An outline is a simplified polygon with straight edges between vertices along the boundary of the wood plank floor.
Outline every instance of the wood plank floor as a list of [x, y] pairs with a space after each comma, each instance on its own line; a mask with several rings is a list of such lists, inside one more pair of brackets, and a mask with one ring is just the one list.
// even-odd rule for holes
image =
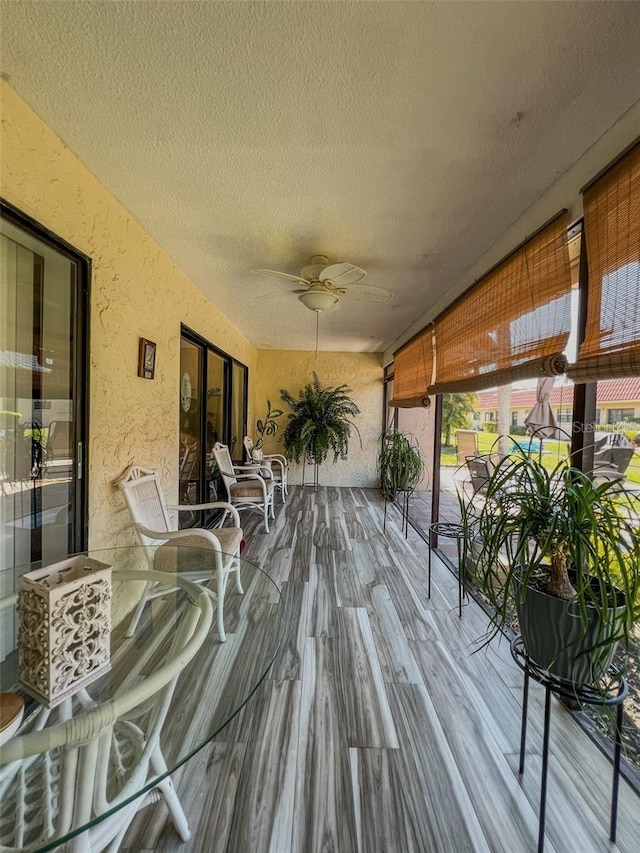
[[[382, 531], [384, 505], [374, 490], [294, 487], [284, 508], [280, 503], [271, 533], [264, 533], [259, 516], [243, 516], [248, 544], [244, 556], [265, 568], [281, 588], [288, 611], [287, 634], [268, 677], [237, 719], [173, 777], [193, 831], [192, 840], [181, 845], [161, 805], [152, 805], [138, 815], [121, 848], [135, 853], [205, 853], [462, 853], [467, 850], [524, 853], [537, 848], [541, 737], [544, 691], [531, 685], [526, 773], [521, 780], [517, 773], [520, 726], [521, 676], [505, 642], [473, 654], [474, 642], [486, 629], [487, 617], [474, 602], [467, 603], [461, 620], [457, 614], [457, 580], [434, 558], [432, 598], [426, 598], [426, 545], [413, 530], [405, 540], [394, 508], [388, 511], [386, 535]], [[612, 768], [562, 705], [553, 701], [546, 843], [546, 853], [590, 853], [640, 850], [640, 798], [621, 781], [617, 846], [607, 841]]]

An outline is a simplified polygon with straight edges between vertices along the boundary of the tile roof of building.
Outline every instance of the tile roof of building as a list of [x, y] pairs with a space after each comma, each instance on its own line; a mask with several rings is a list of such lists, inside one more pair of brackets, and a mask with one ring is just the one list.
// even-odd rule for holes
[[[597, 404], [632, 401], [640, 401], [640, 377], [625, 379], [606, 380], [598, 383]], [[573, 384], [564, 384], [554, 387], [550, 399], [551, 405], [571, 407], [573, 394]], [[511, 408], [532, 407], [536, 400], [536, 389], [514, 389], [511, 394]], [[496, 391], [483, 391], [478, 394], [480, 410], [498, 408], [498, 396]]]

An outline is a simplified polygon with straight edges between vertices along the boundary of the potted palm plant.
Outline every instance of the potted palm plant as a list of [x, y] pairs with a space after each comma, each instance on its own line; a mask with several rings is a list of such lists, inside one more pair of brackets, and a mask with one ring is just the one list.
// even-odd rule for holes
[[493, 635], [509, 621], [513, 602], [528, 657], [543, 669], [576, 684], [598, 684], [605, 675], [619, 641], [628, 647], [640, 616], [640, 532], [618, 483], [609, 481], [596, 485], [588, 475], [562, 461], [550, 470], [538, 458], [523, 451], [502, 459], [488, 479], [481, 506], [476, 507], [477, 497], [470, 501], [460, 496], [466, 551], [476, 584], [493, 609]]
[[292, 410], [288, 416], [289, 420], [283, 432], [282, 438], [287, 459], [298, 463], [303, 460], [312, 460], [316, 468], [333, 452], [333, 462], [347, 458], [349, 442], [353, 430], [360, 437], [356, 425], [350, 420], [361, 412], [349, 395], [352, 390], [345, 385], [324, 387], [314, 371], [313, 381], [302, 388], [297, 400], [286, 390], [281, 390], [281, 398]]
[[399, 492], [414, 490], [422, 476], [424, 468], [423, 462], [419, 449], [416, 444], [412, 444], [409, 437], [394, 429], [384, 433], [377, 461], [377, 468], [381, 490], [385, 500], [394, 500]]

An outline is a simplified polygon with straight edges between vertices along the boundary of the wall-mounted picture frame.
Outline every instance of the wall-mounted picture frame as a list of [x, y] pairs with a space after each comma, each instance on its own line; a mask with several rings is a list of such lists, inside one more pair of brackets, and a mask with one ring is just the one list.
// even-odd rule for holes
[[144, 338], [139, 338], [138, 368], [138, 376], [147, 379], [154, 379], [155, 373], [156, 351], [156, 343]]

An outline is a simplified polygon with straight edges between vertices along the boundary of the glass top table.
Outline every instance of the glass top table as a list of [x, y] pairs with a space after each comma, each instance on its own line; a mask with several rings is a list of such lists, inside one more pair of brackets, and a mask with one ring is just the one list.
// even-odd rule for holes
[[[0, 747], [0, 846], [5, 850], [48, 851], [71, 839], [73, 851], [89, 849], [87, 830], [99, 839], [117, 837], [117, 827], [126, 827], [150, 792], [165, 791], [167, 784], [185, 821], [181, 831], [168, 801], [177, 831], [188, 838], [189, 831], [169, 775], [205, 746], [236, 716], [267, 674], [283, 637], [284, 609], [279, 590], [267, 574], [251, 562], [239, 559], [243, 594], [238, 591], [233, 574], [229, 576], [224, 599], [225, 642], [221, 644], [217, 630], [215, 601], [205, 589], [217, 590], [213, 569], [201, 569], [208, 553], [202, 548], [161, 546], [164, 560], [154, 562], [153, 545], [87, 551], [84, 555], [112, 567], [110, 667], [50, 709], [19, 684], [17, 639], [0, 665], [1, 690], [23, 699], [25, 708], [21, 725]], [[147, 602], [132, 637], [127, 637], [132, 614], [150, 579], [162, 585], [164, 593]], [[0, 601], [0, 619], [16, 621], [16, 595]], [[16, 569], [16, 576], [41, 568], [40, 563]], [[153, 565], [163, 567], [162, 573], [149, 569]]]

